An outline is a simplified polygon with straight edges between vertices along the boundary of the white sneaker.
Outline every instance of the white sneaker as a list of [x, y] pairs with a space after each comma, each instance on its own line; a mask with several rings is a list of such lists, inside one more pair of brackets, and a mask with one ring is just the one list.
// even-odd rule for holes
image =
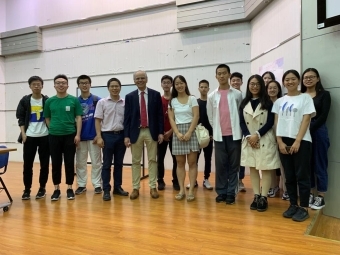
[[279, 192], [280, 189], [277, 185], [276, 187], [272, 189], [272, 194], [268, 196], [272, 198], [275, 197], [277, 192]]
[[212, 190], [213, 188], [210, 183], [208, 179], [205, 179], [203, 182], [203, 187], [204, 187], [209, 190]]
[[238, 187], [239, 185], [239, 191], [242, 192], [246, 192], [246, 189], [243, 182], [241, 181], [243, 180], [239, 180]]
[[325, 204], [324, 199], [322, 196], [318, 196], [314, 198], [314, 202], [311, 206], [311, 209], [315, 210], [319, 210], [323, 208], [324, 206], [325, 208]]
[[314, 203], [314, 196], [311, 192], [310, 194], [309, 199], [309, 205], [310, 209], [311, 207]]

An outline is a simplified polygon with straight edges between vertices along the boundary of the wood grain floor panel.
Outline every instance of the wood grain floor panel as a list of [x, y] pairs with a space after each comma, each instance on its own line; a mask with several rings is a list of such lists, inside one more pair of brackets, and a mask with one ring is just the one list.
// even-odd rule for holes
[[[250, 185], [249, 175], [245, 177], [246, 193], [240, 193], [237, 197], [235, 205], [218, 204], [215, 202], [216, 192], [202, 189], [203, 172], [198, 174], [199, 186], [196, 190], [196, 200], [189, 203], [185, 200], [177, 201], [173, 198], [177, 192], [172, 190], [171, 179], [171, 171], [166, 171], [165, 181], [167, 185], [165, 191], [160, 191], [160, 199], [152, 199], [149, 194], [148, 179], [142, 180], [139, 199], [132, 201], [127, 197], [113, 196], [111, 201], [104, 202], [101, 195], [95, 194], [92, 185], [88, 182], [86, 193], [76, 196], [75, 200], [66, 200], [66, 184], [61, 185], [62, 196], [60, 201], [53, 202], [49, 199], [53, 191], [51, 175], [48, 182], [46, 199], [34, 200], [38, 187], [38, 165], [35, 165], [34, 180], [31, 196], [31, 200], [25, 201], [21, 200], [23, 187], [22, 180], [22, 164], [11, 162], [7, 173], [2, 176], [14, 200], [13, 204], [8, 212], [0, 212], [0, 254], [138, 254], [238, 254], [251, 255], [260, 254], [297, 255], [340, 254], [340, 243], [325, 239], [312, 237], [304, 234], [316, 212], [310, 211], [311, 218], [302, 223], [298, 223], [282, 217], [282, 212], [289, 206], [289, 202], [276, 198], [270, 198], [268, 211], [261, 213], [248, 209], [253, 197]], [[123, 188], [131, 193], [131, 171], [127, 167], [124, 171]], [[6, 195], [3, 191], [0, 195], [0, 203], [7, 201]], [[214, 174], [210, 180], [214, 185]]]

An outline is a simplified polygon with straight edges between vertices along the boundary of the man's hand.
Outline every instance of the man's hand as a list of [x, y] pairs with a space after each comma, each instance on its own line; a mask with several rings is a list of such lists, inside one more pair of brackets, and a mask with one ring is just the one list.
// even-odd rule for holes
[[104, 148], [104, 142], [102, 138], [100, 137], [101, 138], [97, 138], [96, 144], [101, 148]]
[[22, 143], [25, 143], [27, 139], [27, 137], [26, 133], [22, 133]]
[[172, 136], [172, 132], [173, 134], [172, 130], [167, 131], [164, 135], [164, 141], [169, 141], [171, 136]]
[[158, 143], [161, 144], [163, 142], [164, 138], [162, 134], [159, 134], [158, 137]]
[[80, 136], [78, 135], [76, 135], [74, 139], [74, 142], [77, 147], [78, 147], [78, 146], [80, 142]]
[[131, 145], [130, 138], [126, 137], [125, 139], [124, 137], [124, 143], [127, 148], [129, 148]]

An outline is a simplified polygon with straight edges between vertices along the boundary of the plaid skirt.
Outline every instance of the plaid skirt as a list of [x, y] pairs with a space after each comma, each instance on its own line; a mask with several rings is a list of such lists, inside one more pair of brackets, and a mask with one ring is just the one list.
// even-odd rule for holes
[[[188, 141], [180, 141], [177, 136], [173, 133], [172, 146], [172, 154], [175, 155], [185, 155], [190, 154], [191, 151], [199, 151], [199, 145], [195, 131], [194, 131], [191, 136], [190, 140]], [[189, 130], [191, 123], [186, 123], [184, 124], [177, 124], [178, 131], [182, 134], [184, 135]]]

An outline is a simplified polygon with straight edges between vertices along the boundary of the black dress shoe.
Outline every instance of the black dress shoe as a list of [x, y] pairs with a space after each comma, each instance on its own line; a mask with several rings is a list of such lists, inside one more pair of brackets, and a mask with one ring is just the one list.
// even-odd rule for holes
[[110, 191], [104, 191], [103, 200], [106, 201], [110, 201], [111, 199]]
[[158, 190], [164, 190], [166, 185], [164, 181], [165, 180], [159, 180], [158, 183]]
[[113, 191], [113, 194], [123, 196], [128, 196], [129, 194], [129, 193], [125, 191], [120, 187], [119, 188], [115, 188]]
[[181, 190], [180, 189], [180, 187], [178, 181], [172, 181], [173, 183], [173, 189], [177, 191]]

